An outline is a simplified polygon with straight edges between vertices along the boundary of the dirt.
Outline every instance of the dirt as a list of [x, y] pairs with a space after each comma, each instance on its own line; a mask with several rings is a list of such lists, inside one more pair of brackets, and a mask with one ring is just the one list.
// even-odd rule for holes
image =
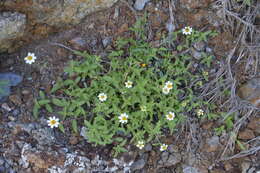
[[[10, 122], [35, 123], [40, 123], [41, 120], [35, 120], [32, 116], [33, 102], [37, 97], [40, 90], [49, 93], [53, 83], [60, 77], [64, 76], [63, 70], [70, 60], [79, 60], [82, 58], [75, 55], [69, 50], [63, 46], [76, 50], [85, 50], [92, 54], [102, 55], [113, 48], [114, 41], [119, 37], [127, 37], [131, 36], [129, 29], [135, 23], [135, 15], [140, 16], [144, 14], [144, 11], [139, 12], [135, 12], [128, 7], [125, 3], [119, 3], [112, 8], [91, 15], [86, 18], [78, 25], [72, 28], [52, 35], [25, 46], [18, 51], [12, 54], [4, 54], [0, 55], [0, 72], [12, 71], [22, 75], [24, 78], [23, 82], [19, 86], [12, 89], [12, 94], [1, 104], [0, 117], [0, 125], [6, 124]], [[174, 136], [165, 137], [164, 142], [169, 145], [173, 144], [175, 148], [167, 154], [159, 153], [154, 146], [147, 151], [140, 153], [134, 147], [130, 147], [131, 152], [120, 155], [127, 161], [143, 159], [146, 163], [134, 172], [166, 173], [169, 172], [178, 173], [186, 169], [185, 165], [188, 166], [198, 166], [190, 168], [202, 173], [206, 172], [215, 173], [236, 173], [253, 168], [259, 171], [260, 156], [259, 152], [252, 155], [247, 155], [238, 159], [232, 159], [225, 161], [217, 161], [220, 157], [227, 144], [229, 137], [227, 133], [219, 137], [213, 134], [216, 122], [214, 120], [200, 121], [190, 119], [189, 125], [182, 125], [182, 131], [177, 132]], [[177, 29], [183, 28], [187, 22], [199, 30], [207, 28], [221, 30], [221, 26], [216, 27], [210, 24], [211, 17], [204, 17], [212, 12], [209, 6], [211, 1], [205, 0], [204, 6], [199, 6], [197, 0], [195, 4], [190, 1], [182, 7], [184, 3], [177, 7], [174, 15], [177, 16]], [[96, 155], [100, 155], [103, 159], [108, 161], [112, 159], [111, 146], [101, 147], [94, 147], [88, 143], [80, 136], [70, 133], [65, 134], [55, 131], [54, 136], [58, 142], [56, 146], [61, 145], [81, 153], [89, 158], [95, 158]], [[168, 5], [167, 1], [148, 3], [145, 9], [149, 12], [148, 21], [150, 28], [150, 41], [153, 42], [160, 40], [162, 35], [167, 33], [166, 27], [166, 22], [170, 19]], [[4, 156], [18, 162], [21, 149], [17, 148], [17, 153], [13, 152], [16, 149], [11, 149], [12, 145], [12, 141], [24, 141], [33, 145], [37, 145], [37, 141], [18, 126], [15, 130], [6, 129], [0, 127], [0, 133], [9, 138], [4, 138], [0, 148], [2, 148], [12, 150], [11, 155]], [[209, 46], [213, 49], [214, 53], [220, 61], [224, 58], [232, 47], [234, 37], [229, 33], [224, 32], [219, 34], [215, 39], [211, 40]], [[65, 159], [50, 155], [41, 152], [37, 153], [28, 153], [28, 162], [41, 170], [45, 170], [55, 163], [55, 165], [62, 165]], [[238, 137], [242, 143], [259, 136], [259, 129], [256, 123], [260, 118], [253, 118], [252, 121], [239, 132]], [[37, 63], [30, 66], [24, 63], [24, 58], [28, 52], [34, 52], [37, 57]], [[42, 25], [37, 31], [41, 36], [46, 34], [49, 29]], [[169, 159], [176, 155], [171, 153], [177, 153], [181, 159], [174, 164]], [[111, 42], [104, 46], [104, 39], [111, 38]], [[233, 154], [237, 153], [241, 150], [239, 146], [235, 146], [235, 151]], [[19, 110], [19, 117], [13, 115], [14, 110]], [[48, 117], [46, 112], [41, 112], [40, 117]], [[184, 13], [183, 10], [194, 9], [190, 12]], [[5, 61], [1, 61], [1, 57], [5, 57]], [[0, 150], [0, 156], [5, 152]], [[9, 106], [10, 110], [2, 106]], [[33, 172], [38, 169], [30, 169]], [[197, 131], [193, 135], [193, 130]], [[119, 9], [120, 15], [117, 15]], [[233, 151], [227, 151], [231, 154]]]

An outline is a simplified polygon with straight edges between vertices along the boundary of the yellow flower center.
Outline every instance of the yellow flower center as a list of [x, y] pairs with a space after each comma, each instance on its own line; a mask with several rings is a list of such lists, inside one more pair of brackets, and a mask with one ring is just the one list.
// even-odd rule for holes
[[50, 125], [55, 125], [57, 123], [56, 120], [51, 120], [50, 123]]
[[141, 67], [146, 67], [148, 65], [144, 63], [143, 64], [142, 62]]
[[191, 30], [188, 28], [186, 28], [185, 31], [188, 32]]
[[174, 117], [173, 116], [172, 114], [168, 114], [168, 118], [170, 119]]
[[167, 88], [172, 89], [173, 87], [173, 85], [171, 84], [169, 84], [168, 83]]
[[27, 60], [32, 60], [34, 58], [31, 56], [27, 56]]
[[127, 119], [128, 118], [124, 116], [123, 115], [122, 120], [126, 121]]

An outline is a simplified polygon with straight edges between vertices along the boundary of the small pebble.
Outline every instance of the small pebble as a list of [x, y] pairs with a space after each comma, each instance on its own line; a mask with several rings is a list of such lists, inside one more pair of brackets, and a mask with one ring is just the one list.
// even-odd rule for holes
[[135, 9], [140, 11], [143, 10], [147, 2], [151, 1], [149, 0], [136, 0], [134, 6]]

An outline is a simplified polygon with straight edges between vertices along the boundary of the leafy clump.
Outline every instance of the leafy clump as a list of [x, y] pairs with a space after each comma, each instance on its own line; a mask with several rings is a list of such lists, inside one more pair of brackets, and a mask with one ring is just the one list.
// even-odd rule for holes
[[[187, 36], [183, 36], [180, 31], [173, 33], [175, 41], [179, 36], [180, 44], [176, 48], [179, 54], [173, 54], [171, 50], [163, 46], [159, 47], [154, 47], [145, 40], [145, 34], [138, 23], [132, 29], [140, 39], [128, 38], [117, 39], [115, 50], [111, 51], [107, 57], [103, 58], [94, 55], [90, 55], [85, 52], [74, 52], [79, 55], [85, 58], [81, 61], [71, 61], [65, 71], [68, 75], [68, 79], [59, 79], [52, 89], [50, 98], [46, 99], [42, 92], [41, 99], [36, 102], [34, 112], [36, 116], [39, 109], [45, 107], [49, 112], [53, 112], [51, 106], [55, 106], [59, 109], [58, 113], [62, 120], [67, 120], [71, 121], [73, 131], [77, 134], [79, 125], [87, 127], [86, 134], [88, 141], [98, 145], [114, 144], [116, 153], [125, 151], [124, 146], [127, 142], [136, 143], [140, 141], [148, 142], [161, 137], [168, 132], [172, 134], [176, 129], [176, 125], [185, 120], [186, 116], [191, 114], [200, 108], [206, 108], [207, 103], [197, 97], [195, 92], [199, 92], [199, 87], [195, 81], [200, 81], [200, 84], [207, 79], [202, 78], [197, 73], [191, 72], [192, 66], [192, 58], [188, 51], [184, 51], [191, 47], [193, 43], [204, 40], [215, 33], [210, 31], [206, 32], [193, 31], [191, 35]], [[207, 68], [210, 66], [212, 57], [204, 53], [200, 63]], [[63, 125], [59, 127], [64, 131]]]

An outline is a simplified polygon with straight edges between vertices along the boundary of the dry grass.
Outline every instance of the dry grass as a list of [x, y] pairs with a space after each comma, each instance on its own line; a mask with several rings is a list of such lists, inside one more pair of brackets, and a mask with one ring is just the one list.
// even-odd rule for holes
[[[229, 134], [229, 139], [226, 144], [226, 146], [218, 161], [227, 160], [246, 156], [260, 151], [260, 146], [256, 147], [253, 145], [249, 149], [229, 157], [230, 153], [234, 153], [235, 143], [238, 132], [246, 123], [250, 116], [256, 115], [259, 113], [260, 109], [249, 103], [240, 99], [236, 94], [236, 90], [240, 82], [236, 76], [236, 72], [233, 67], [241, 63], [245, 64], [241, 70], [248, 74], [247, 78], [250, 79], [259, 76], [260, 66], [259, 58], [260, 50], [260, 37], [259, 39], [260, 32], [259, 27], [254, 24], [257, 13], [260, 9], [260, 3], [254, 0], [250, 6], [239, 3], [233, 0], [220, 0], [214, 3], [214, 7], [221, 12], [224, 23], [224, 32], [229, 32], [233, 34], [234, 38], [237, 38], [233, 47], [230, 51], [227, 57], [220, 66], [220, 68], [215, 75], [215, 79], [205, 86], [204, 91], [201, 96], [207, 96], [211, 102], [223, 99], [223, 90], [229, 90], [231, 94], [228, 100], [222, 102], [221, 108], [226, 108], [228, 111], [226, 117], [221, 121], [224, 121], [229, 115], [234, 114], [236, 119], [233, 130]], [[232, 60], [236, 58], [236, 62]], [[255, 139], [259, 141], [259, 138]]]

